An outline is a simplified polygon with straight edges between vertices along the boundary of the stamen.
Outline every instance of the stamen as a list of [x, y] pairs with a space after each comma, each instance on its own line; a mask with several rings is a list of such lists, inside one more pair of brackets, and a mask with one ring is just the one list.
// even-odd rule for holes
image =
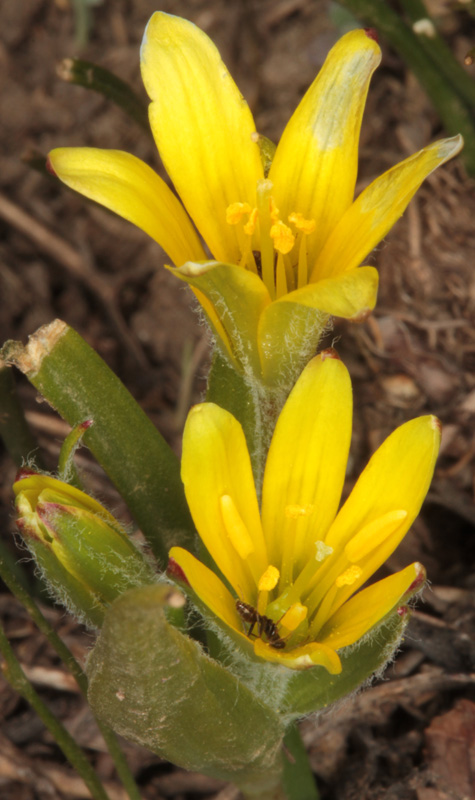
[[273, 223], [277, 223], [279, 220], [279, 214], [280, 214], [279, 210], [276, 205], [275, 202], [274, 198], [271, 196], [269, 199], [269, 205], [270, 219], [271, 219]]
[[258, 209], [254, 208], [250, 213], [249, 219], [247, 223], [243, 227], [244, 233], [249, 236], [251, 236], [254, 234], [257, 222], [258, 214]]
[[309, 593], [309, 586], [316, 578], [317, 573], [321, 575], [321, 568], [325, 560], [333, 553], [333, 549], [322, 541], [315, 541], [315, 561], [309, 558], [302, 570], [294, 582], [293, 586], [299, 597]]
[[226, 222], [231, 225], [236, 225], [240, 223], [244, 214], [251, 214], [252, 209], [249, 203], [236, 202], [231, 204], [230, 204], [226, 210]]
[[299, 253], [297, 269], [297, 287], [300, 288], [307, 285], [308, 281], [307, 243], [306, 237], [314, 231], [316, 226], [315, 219], [306, 220], [300, 212], [294, 212], [289, 215], [288, 220], [294, 225], [300, 234]]
[[269, 565], [259, 580], [258, 585], [258, 591], [270, 591], [275, 588], [278, 582], [280, 575], [279, 571], [274, 565]]
[[273, 187], [272, 181], [267, 180], [259, 180], [257, 183], [257, 205], [259, 214], [260, 230], [260, 239], [261, 259], [262, 279], [270, 294], [271, 300], [275, 300], [274, 259], [274, 248], [270, 233], [272, 219], [271, 212], [272, 199], [271, 194]]
[[333, 548], [325, 544], [323, 541], [320, 540], [315, 542], [316, 551], [315, 558], [317, 562], [323, 562], [327, 557], [333, 553]]
[[264, 614], [267, 608], [269, 591], [275, 588], [279, 580], [280, 574], [278, 569], [272, 565], [269, 565], [258, 581], [258, 598], [257, 609], [259, 614]]
[[280, 252], [278, 255], [276, 269], [276, 299], [278, 299], [284, 295], [288, 293], [286, 272], [283, 255]]
[[288, 216], [288, 221], [295, 225], [298, 230], [306, 235], [312, 234], [315, 229], [316, 223], [314, 219], [306, 220], [300, 212], [293, 212]]
[[407, 516], [407, 511], [403, 509], [397, 509], [389, 512], [374, 520], [362, 528], [347, 544], [344, 551], [349, 561], [353, 563], [361, 560], [375, 550], [398, 529]]
[[252, 209], [249, 203], [236, 202], [229, 205], [226, 211], [226, 220], [228, 224], [235, 226], [239, 225], [242, 221], [244, 215], [249, 215], [249, 219], [247, 223], [243, 224], [242, 229], [238, 229], [237, 235], [241, 251], [241, 257], [239, 266], [258, 274], [257, 266], [255, 260], [252, 250], [252, 236], [255, 230], [257, 218], [257, 208]]
[[336, 579], [335, 584], [339, 589], [346, 585], [350, 586], [354, 583], [360, 578], [363, 573], [362, 569], [358, 566], [354, 564], [346, 570]]
[[289, 631], [293, 631], [306, 619], [308, 612], [307, 607], [298, 602], [292, 605], [284, 615], [281, 620], [281, 625]]
[[280, 253], [284, 255], [288, 254], [292, 249], [295, 243], [295, 237], [290, 228], [278, 219], [272, 226], [270, 230], [270, 235], [274, 242], [275, 249]]
[[227, 495], [223, 495], [220, 499], [220, 505], [224, 526], [234, 548], [240, 557], [244, 560], [255, 550], [254, 545], [248, 530], [245, 525], [237, 509], [231, 496]]

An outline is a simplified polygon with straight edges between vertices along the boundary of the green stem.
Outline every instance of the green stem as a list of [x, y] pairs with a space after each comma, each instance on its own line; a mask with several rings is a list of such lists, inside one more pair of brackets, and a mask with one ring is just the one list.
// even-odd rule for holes
[[84, 441], [123, 497], [157, 557], [164, 565], [167, 561], [168, 550], [174, 544], [189, 548], [194, 529], [185, 499], [178, 459], [135, 400], [117, 377], [76, 332], [57, 319], [35, 333], [26, 347], [17, 342], [7, 342], [3, 349], [4, 357], [26, 374], [28, 379], [72, 427], [89, 419], [95, 422], [84, 434]]
[[58, 76], [67, 82], [98, 92], [116, 104], [124, 111], [149, 134], [151, 134], [146, 103], [139, 97], [127, 83], [108, 70], [93, 63], [84, 60], [67, 58], [62, 61], [58, 68]]
[[[34, 453], [38, 451], [38, 446], [27, 424], [22, 407], [19, 401], [11, 368], [4, 366], [0, 366], [0, 435], [14, 463], [19, 467]], [[40, 459], [36, 458], [37, 464]]]
[[[42, 632], [75, 679], [83, 695], [87, 697], [88, 682], [87, 677], [69, 649], [46, 619], [28, 592], [21, 584], [2, 554], [0, 554], [0, 576], [5, 584], [26, 609], [38, 628]], [[97, 724], [103, 736], [119, 777], [131, 800], [141, 800], [140, 792], [115, 735], [113, 731], [103, 723], [96, 719]]]
[[[453, 135], [460, 133], [464, 136], [465, 144], [463, 155], [466, 167], [470, 174], [475, 175], [475, 123], [473, 105], [465, 100], [467, 89], [467, 78], [462, 67], [454, 60], [452, 54], [444, 55], [444, 71], [441, 66], [427, 51], [427, 43], [422, 46], [420, 37], [411, 30], [397, 13], [393, 11], [387, 3], [380, 0], [338, 0], [344, 6], [353, 14], [382, 33], [389, 42], [407, 63], [421, 83], [439, 114], [448, 132]], [[458, 86], [463, 86], [463, 92], [459, 94]], [[450, 71], [450, 81], [447, 75]]]
[[0, 650], [5, 662], [3, 673], [6, 680], [34, 709], [53, 737], [67, 759], [86, 784], [94, 800], [110, 800], [99, 778], [86, 757], [84, 752], [77, 744], [62, 724], [55, 717], [34, 689], [26, 677], [9, 643], [2, 626], [0, 626]]

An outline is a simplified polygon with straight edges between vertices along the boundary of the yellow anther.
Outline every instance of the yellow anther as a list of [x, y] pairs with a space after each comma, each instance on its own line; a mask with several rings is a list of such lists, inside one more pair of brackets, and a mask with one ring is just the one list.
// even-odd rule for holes
[[354, 583], [361, 577], [362, 573], [362, 569], [356, 565], [353, 565], [350, 567], [337, 578], [335, 583], [338, 588], [340, 588], [346, 585], [350, 586]]
[[270, 218], [273, 223], [277, 223], [279, 220], [279, 210], [276, 206], [274, 199], [271, 195], [269, 198], [269, 210]]
[[258, 584], [258, 591], [270, 591], [275, 588], [278, 582], [280, 577], [280, 573], [278, 569], [270, 564], [260, 578]]
[[298, 230], [307, 235], [311, 233], [315, 230], [316, 224], [315, 220], [311, 219], [307, 221], [300, 212], [294, 212], [289, 215], [288, 220], [290, 223], [294, 224], [297, 229]]
[[246, 559], [250, 553], [254, 552], [254, 545], [248, 530], [244, 523], [234, 502], [231, 496], [227, 495], [223, 495], [220, 499], [220, 504], [223, 522], [227, 533], [235, 550], [242, 559]]
[[284, 255], [291, 251], [295, 242], [295, 237], [290, 228], [279, 220], [273, 224], [270, 230], [270, 236], [273, 240], [275, 249]]
[[396, 509], [385, 514], [366, 525], [349, 541], [345, 548], [345, 554], [350, 562], [354, 562], [359, 561], [381, 546], [383, 542], [399, 528], [407, 516], [407, 511], [403, 509]]
[[293, 631], [306, 619], [308, 612], [308, 608], [297, 601], [290, 607], [281, 620], [281, 624], [286, 630]]
[[242, 218], [244, 214], [251, 214], [252, 209], [249, 203], [237, 202], [230, 204], [226, 210], [226, 222], [231, 225], [236, 225], [240, 223]]
[[314, 510], [315, 506], [311, 504], [304, 506], [298, 505], [294, 505], [290, 504], [290, 505], [285, 506], [284, 512], [285, 516], [292, 519], [296, 519], [300, 517], [304, 517], [310, 515]]
[[320, 540], [315, 542], [316, 551], [315, 558], [317, 562], [323, 562], [327, 557], [333, 553], [333, 548], [325, 544], [323, 541]]
[[247, 235], [252, 236], [255, 230], [258, 217], [258, 209], [254, 208], [250, 213], [249, 219], [247, 223], [243, 227], [244, 233]]

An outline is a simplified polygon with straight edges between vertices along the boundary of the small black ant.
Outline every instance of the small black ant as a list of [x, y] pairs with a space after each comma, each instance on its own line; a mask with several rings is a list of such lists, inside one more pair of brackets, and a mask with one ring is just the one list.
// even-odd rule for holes
[[261, 638], [265, 635], [269, 645], [275, 649], [283, 649], [286, 645], [285, 640], [281, 638], [276, 623], [268, 617], [259, 613], [253, 606], [237, 599], [236, 604], [236, 610], [243, 621], [250, 624], [247, 636], [251, 637], [254, 628], [257, 624], [258, 632], [258, 637]]

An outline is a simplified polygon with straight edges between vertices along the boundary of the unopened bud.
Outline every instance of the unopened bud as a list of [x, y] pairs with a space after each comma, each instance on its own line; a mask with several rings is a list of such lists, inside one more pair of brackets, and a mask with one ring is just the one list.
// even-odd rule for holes
[[120, 595], [129, 589], [154, 583], [157, 577], [149, 560], [134, 544], [118, 521], [99, 503], [90, 496], [66, 483], [42, 474], [21, 471], [13, 487], [16, 496], [17, 526], [24, 540], [37, 563], [45, 580], [57, 599], [85, 623], [94, 627], [100, 627], [106, 608]]

